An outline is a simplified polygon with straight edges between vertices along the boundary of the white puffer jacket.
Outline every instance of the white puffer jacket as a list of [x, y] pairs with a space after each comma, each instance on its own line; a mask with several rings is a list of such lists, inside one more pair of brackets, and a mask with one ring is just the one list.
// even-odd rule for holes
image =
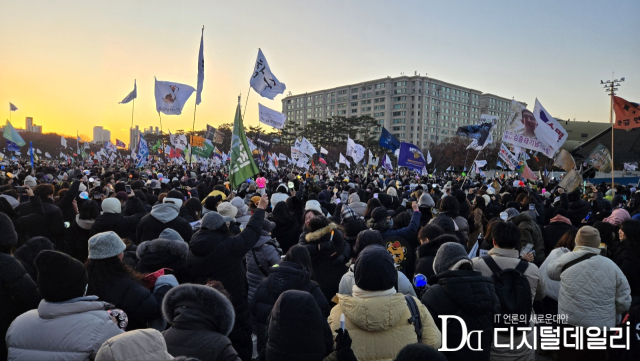
[[592, 327], [614, 327], [616, 323], [616, 315], [628, 310], [631, 303], [630, 286], [625, 276], [616, 264], [608, 258], [598, 255], [574, 265], [562, 272], [562, 266], [586, 254], [599, 254], [600, 249], [583, 246], [576, 246], [572, 252], [564, 254], [548, 264], [547, 273], [550, 279], [561, 282], [558, 300], [559, 308], [559, 314], [568, 314], [568, 323], [575, 326]]

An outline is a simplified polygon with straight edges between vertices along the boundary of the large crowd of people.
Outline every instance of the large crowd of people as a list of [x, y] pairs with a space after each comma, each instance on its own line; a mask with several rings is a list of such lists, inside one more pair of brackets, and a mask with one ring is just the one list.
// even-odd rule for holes
[[[640, 191], [632, 185], [589, 184], [570, 191], [560, 187], [557, 180], [530, 182], [505, 173], [494, 179], [469, 178], [453, 173], [423, 176], [406, 169], [394, 174], [377, 169], [296, 171], [288, 168], [262, 172], [233, 188], [227, 168], [155, 164], [139, 170], [122, 164], [75, 166], [53, 162], [31, 165], [17, 162], [3, 166], [0, 177], [0, 360], [260, 360], [264, 361], [483, 360], [534, 360], [537, 356], [560, 360], [639, 360], [640, 294]], [[566, 346], [566, 333], [559, 332], [557, 350], [542, 350], [538, 328], [545, 323], [564, 331], [568, 328], [600, 329], [606, 341], [612, 327], [622, 326], [628, 333], [628, 347], [595, 349]]]

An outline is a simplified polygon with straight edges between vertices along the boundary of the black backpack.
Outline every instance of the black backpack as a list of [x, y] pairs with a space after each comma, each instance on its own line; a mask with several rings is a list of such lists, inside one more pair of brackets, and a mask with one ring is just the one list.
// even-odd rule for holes
[[[528, 262], [521, 260], [515, 269], [501, 269], [490, 255], [481, 257], [494, 274], [491, 277], [494, 283], [495, 292], [499, 299], [501, 307], [501, 314], [498, 322], [494, 322], [496, 327], [511, 327], [511, 328], [528, 326], [532, 310], [532, 301], [530, 283], [524, 273], [528, 267]], [[518, 315], [518, 320], [513, 319], [514, 315]], [[507, 320], [504, 316], [508, 316]]]

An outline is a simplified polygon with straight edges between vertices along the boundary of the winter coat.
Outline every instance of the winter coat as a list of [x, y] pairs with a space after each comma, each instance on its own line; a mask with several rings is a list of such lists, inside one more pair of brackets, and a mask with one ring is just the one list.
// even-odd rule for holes
[[350, 207], [351, 207], [356, 214], [361, 217], [364, 217], [367, 206], [367, 204], [363, 202], [353, 202], [347, 205]]
[[628, 241], [623, 241], [618, 243], [612, 259], [621, 270], [627, 279], [629, 284], [632, 296], [635, 297], [640, 296], [640, 255], [635, 247], [631, 246]]
[[164, 293], [168, 292], [168, 288], [163, 292], [154, 294], [148, 289], [143, 286], [141, 282], [131, 276], [126, 275], [117, 279], [111, 280], [105, 284], [96, 285], [91, 283], [91, 275], [89, 275], [89, 284], [87, 292], [88, 295], [96, 295], [100, 299], [115, 305], [117, 308], [121, 309], [127, 314], [129, 321], [127, 331], [143, 328], [146, 328], [148, 322], [151, 322], [161, 317], [161, 304]]
[[128, 202], [131, 202], [137, 206], [137, 212], [131, 216], [126, 216], [122, 213], [103, 213], [96, 218], [91, 228], [91, 236], [101, 232], [112, 231], [122, 238], [126, 238], [132, 241], [136, 241], [136, 227], [146, 213], [141, 201], [136, 197], [131, 197]]
[[69, 252], [69, 254], [83, 263], [87, 260], [88, 254], [88, 240], [91, 236], [91, 229], [95, 221], [93, 220], [84, 220], [80, 219], [78, 214], [72, 221], [67, 233], [69, 237], [67, 240], [67, 245]]
[[[338, 291], [340, 281], [342, 276], [347, 270], [345, 256], [345, 263], [333, 264], [337, 259], [346, 249], [348, 244], [344, 241], [343, 235], [335, 223], [331, 223], [327, 226], [318, 230], [304, 234], [304, 240], [301, 240], [299, 244], [305, 246], [310, 253], [314, 276], [327, 300], [329, 303]], [[333, 249], [319, 251], [318, 248], [319, 243], [332, 241], [335, 246]], [[335, 252], [336, 255], [332, 257]]]
[[545, 254], [549, 255], [554, 248], [556, 247], [557, 243], [562, 237], [566, 233], [571, 230], [577, 229], [576, 227], [570, 224], [560, 221], [551, 222], [546, 226], [544, 227], [543, 232], [544, 245], [545, 249]]
[[292, 246], [297, 244], [301, 233], [301, 227], [299, 222], [293, 217], [290, 223], [275, 222], [276, 226], [271, 232], [271, 236], [277, 240], [281, 247], [284, 254], [288, 253], [287, 252]]
[[333, 339], [331, 331], [325, 317], [320, 311], [313, 296], [306, 292], [295, 290], [289, 290], [280, 295], [276, 302], [270, 315], [270, 321], [268, 327], [268, 340], [265, 348], [261, 354], [260, 360], [265, 361], [321, 361], [332, 352], [333, 344]]
[[186, 242], [180, 241], [175, 241], [164, 239], [157, 239], [155, 240], [142, 242], [136, 249], [136, 254], [139, 261], [136, 266], [136, 271], [143, 273], [152, 273], [163, 268], [167, 268], [171, 269], [176, 278], [179, 283], [185, 283], [189, 281], [189, 277], [186, 258], [189, 250], [189, 246]]
[[216, 361], [240, 361], [228, 337], [234, 325], [235, 314], [231, 303], [224, 295], [209, 287], [195, 287], [187, 284], [175, 288], [167, 294], [163, 303], [163, 315], [171, 327], [163, 332], [168, 351], [173, 357], [182, 356], [196, 358], [203, 361], [207, 360]]
[[144, 241], [157, 239], [162, 231], [168, 228], [173, 229], [178, 232], [185, 242], [189, 242], [193, 234], [192, 228], [188, 221], [179, 216], [179, 208], [176, 204], [170, 203], [161, 203], [153, 206], [151, 212], [143, 217], [138, 224], [136, 232], [136, 243], [138, 244]]
[[[450, 360], [489, 360], [493, 335], [494, 315], [501, 313], [500, 302], [495, 292], [493, 280], [476, 271], [462, 270], [454, 270], [446, 271], [436, 275], [437, 283], [426, 289], [422, 297], [422, 302], [427, 308], [441, 332], [443, 328], [443, 320], [437, 316], [455, 315], [462, 318], [468, 332], [475, 331], [482, 331], [480, 345], [481, 351], [472, 351], [466, 346], [455, 352], [442, 352]], [[447, 345], [460, 345], [463, 336], [460, 321], [447, 321]]]
[[[576, 246], [572, 252], [564, 254], [548, 265], [547, 273], [551, 279], [561, 282], [558, 300], [558, 313], [567, 315], [569, 324], [575, 326], [592, 327], [614, 327], [616, 323], [616, 315], [628, 310], [631, 303], [631, 297], [629, 283], [621, 270], [614, 262], [607, 258], [599, 255], [600, 249], [582, 246]], [[562, 272], [562, 268], [565, 264], [587, 254], [597, 254], [591, 258], [574, 265]]]
[[[30, 197], [31, 209], [30, 214], [16, 217], [12, 219], [16, 233], [18, 234], [18, 247], [22, 245], [32, 238], [38, 236], [47, 232], [46, 222], [48, 222], [47, 216], [45, 216], [41, 198], [37, 196]], [[5, 196], [12, 199], [10, 196]]]
[[[62, 240], [65, 229], [62, 211], [54, 203], [51, 198], [41, 198], [41, 200], [44, 213], [44, 222], [40, 222], [32, 224], [30, 235], [30, 237], [41, 236], [46, 237], [56, 244]], [[30, 202], [26, 202], [19, 205], [14, 210], [21, 216], [26, 216], [34, 213]]]
[[527, 213], [523, 212], [514, 219], [514, 224], [517, 225], [521, 236], [521, 249], [525, 247], [528, 244], [532, 244], [535, 251], [534, 263], [539, 266], [541, 265], [545, 258], [545, 248], [544, 239], [540, 227], [536, 224], [534, 219]]
[[550, 279], [547, 270], [550, 263], [556, 260], [561, 256], [566, 253], [570, 252], [568, 248], [560, 247], [562, 248], [557, 248], [551, 251], [548, 256], [540, 267], [540, 272], [541, 276], [544, 280], [545, 288], [545, 296], [557, 301], [558, 299], [560, 288], [560, 282], [555, 280]]
[[6, 357], [5, 335], [7, 330], [16, 317], [29, 310], [36, 308], [41, 299], [35, 282], [29, 275], [17, 259], [8, 254], [0, 253], [0, 348], [0, 360]]
[[476, 208], [470, 213], [473, 218], [474, 228], [473, 232], [469, 234], [469, 241], [467, 247], [470, 250], [477, 241], [479, 236], [482, 236], [484, 239], [484, 222], [483, 224], [484, 216], [484, 212], [480, 208]]
[[245, 256], [246, 264], [246, 275], [249, 288], [248, 289], [248, 302], [251, 303], [255, 295], [256, 290], [261, 281], [266, 277], [259, 268], [256, 262], [256, 257], [265, 272], [266, 271], [273, 266], [279, 264], [281, 260], [280, 256], [282, 253], [276, 240], [272, 239], [270, 235], [264, 231], [251, 251], [247, 252]]
[[6, 339], [9, 352], [8, 360], [89, 360], [94, 358], [103, 343], [110, 338], [123, 333], [113, 321], [106, 310], [108, 306], [104, 302], [98, 301], [96, 297], [84, 297], [62, 303], [50, 303], [44, 300], [40, 302], [38, 308], [27, 312], [16, 318], [7, 332]]
[[146, 360], [165, 361], [174, 360], [173, 356], [167, 352], [165, 340], [160, 332], [154, 329], [145, 329], [132, 332], [126, 332], [108, 339], [100, 348], [96, 356], [95, 361], [111, 361], [134, 360]]
[[25, 243], [16, 250], [13, 255], [20, 263], [33, 281], [37, 283], [37, 270], [35, 264], [35, 260], [41, 251], [46, 250], [54, 250], [55, 247], [53, 243], [44, 237], [35, 237]]
[[435, 274], [433, 267], [433, 263], [438, 250], [443, 243], [448, 239], [446, 238], [442, 238], [436, 242], [433, 240], [427, 243], [421, 244], [416, 251], [417, 257], [416, 265], [414, 274], [421, 274], [426, 275], [428, 279]]
[[209, 280], [217, 280], [221, 282], [226, 290], [231, 296], [231, 300], [234, 307], [237, 319], [241, 318], [245, 320], [249, 319], [247, 293], [248, 287], [245, 268], [243, 262], [245, 255], [258, 241], [262, 231], [262, 222], [265, 216], [265, 210], [258, 208], [254, 212], [246, 228], [235, 237], [210, 230], [202, 229], [195, 233], [189, 245], [190, 249], [187, 258], [187, 265], [192, 283], [204, 284]]
[[568, 217], [570, 219], [573, 226], [579, 227], [581, 226], [581, 222], [587, 215], [592, 209], [591, 205], [584, 200], [580, 199], [579, 201], [573, 202], [569, 204]]
[[[339, 302], [332, 310], [328, 320], [331, 330], [337, 330], [340, 326], [340, 315], [345, 313], [345, 329], [347, 329], [352, 340], [352, 349], [358, 360], [368, 360], [391, 361], [404, 346], [417, 342], [417, 335], [413, 324], [407, 321], [412, 317], [406, 301], [404, 295], [397, 293], [392, 295], [366, 298], [358, 298], [338, 294]], [[441, 344], [441, 334], [428, 310], [415, 296], [414, 300], [418, 307], [423, 327], [422, 342], [427, 345], [437, 349]]]

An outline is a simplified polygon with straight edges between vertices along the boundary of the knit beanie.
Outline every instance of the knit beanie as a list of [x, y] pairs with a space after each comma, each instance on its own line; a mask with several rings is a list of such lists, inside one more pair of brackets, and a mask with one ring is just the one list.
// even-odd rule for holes
[[305, 205], [305, 211], [308, 210], [312, 209], [322, 213], [322, 211], [320, 203], [316, 200], [308, 200]]
[[376, 291], [387, 290], [395, 286], [398, 277], [393, 258], [383, 245], [369, 245], [359, 255], [355, 263], [354, 276], [355, 284], [361, 289], [369, 291]]
[[79, 261], [61, 252], [50, 250], [44, 250], [39, 253], [35, 260], [35, 266], [38, 272], [37, 281], [37, 285], [41, 295], [47, 302], [61, 302], [84, 296], [88, 281], [88, 277], [84, 265]]
[[448, 242], [441, 245], [437, 252], [433, 262], [433, 268], [436, 274], [448, 270], [456, 270], [464, 263], [471, 263], [465, 248], [460, 243]]
[[184, 240], [180, 234], [176, 231], [170, 228], [165, 228], [160, 234], [158, 238], [159, 239], [164, 239], [174, 241], [180, 241], [184, 242]]
[[445, 361], [448, 359], [435, 349], [427, 345], [418, 343], [414, 343], [406, 346], [400, 350], [396, 357], [394, 361], [421, 361], [425, 360], [434, 361]]
[[375, 223], [383, 221], [387, 219], [388, 215], [387, 209], [383, 206], [379, 206], [374, 209], [371, 214], [371, 217]]
[[389, 188], [388, 188], [386, 193], [391, 196], [394, 197], [398, 196], [397, 195], [397, 190], [395, 188], [391, 187]]
[[89, 246], [89, 252], [88, 259], [104, 259], [114, 257], [123, 252], [126, 248], [126, 246], [120, 237], [114, 231], [108, 231], [106, 232], [99, 233], [91, 237], [88, 242]]
[[222, 226], [225, 222], [224, 218], [223, 217], [220, 213], [214, 211], [207, 213], [202, 219], [201, 224], [201, 228], [204, 228], [210, 230], [216, 230]]
[[429, 194], [425, 193], [423, 193], [420, 198], [418, 202], [418, 205], [421, 206], [431, 207], [435, 207], [435, 204], [432, 198]]
[[575, 239], [575, 244], [578, 246], [583, 246], [595, 248], [599, 247], [601, 242], [601, 238], [599, 232], [596, 228], [589, 226], [584, 226], [579, 229]]
[[238, 211], [238, 208], [234, 206], [229, 202], [221, 202], [217, 207], [217, 212], [224, 217], [226, 222], [229, 222], [234, 221]]
[[116, 198], [107, 198], [102, 201], [102, 209], [104, 213], [114, 213], [118, 214], [121, 213], [121, 205], [120, 201]]
[[355, 243], [353, 247], [353, 251], [352, 258], [357, 258], [362, 251], [368, 246], [374, 244], [383, 245], [384, 241], [382, 235], [380, 231], [368, 229], [362, 231], [358, 233]]
[[18, 236], [16, 232], [13, 224], [10, 218], [4, 213], [0, 213], [0, 234], [2, 235], [0, 238], [0, 246], [5, 247], [12, 247], [16, 245], [18, 240]]
[[24, 181], [24, 185], [32, 188], [36, 187], [37, 183], [35, 179], [35, 178], [30, 175], [29, 175], [25, 177]]

